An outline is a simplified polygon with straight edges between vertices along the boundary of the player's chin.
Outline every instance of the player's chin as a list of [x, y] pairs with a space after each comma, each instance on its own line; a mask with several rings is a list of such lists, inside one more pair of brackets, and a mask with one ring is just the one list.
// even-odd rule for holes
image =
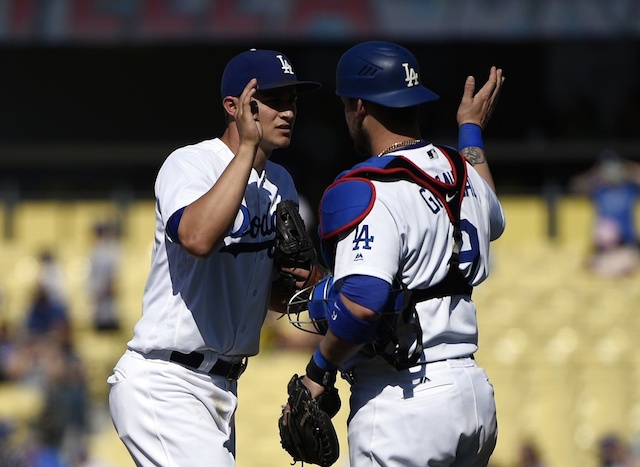
[[274, 144], [276, 148], [280, 148], [280, 149], [289, 147], [291, 143], [291, 136], [290, 134], [288, 135], [281, 135], [276, 138], [274, 138]]

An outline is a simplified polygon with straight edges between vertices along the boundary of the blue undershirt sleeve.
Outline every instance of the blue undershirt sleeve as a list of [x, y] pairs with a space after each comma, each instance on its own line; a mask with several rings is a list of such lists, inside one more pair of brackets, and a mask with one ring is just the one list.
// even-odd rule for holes
[[166, 233], [173, 242], [179, 245], [180, 243], [178, 233], [178, 229], [185, 207], [183, 207], [177, 211], [170, 217], [166, 227]]
[[348, 299], [379, 314], [383, 312], [390, 299], [391, 293], [391, 285], [385, 281], [375, 277], [364, 275], [353, 275], [345, 278], [342, 282], [340, 292]]

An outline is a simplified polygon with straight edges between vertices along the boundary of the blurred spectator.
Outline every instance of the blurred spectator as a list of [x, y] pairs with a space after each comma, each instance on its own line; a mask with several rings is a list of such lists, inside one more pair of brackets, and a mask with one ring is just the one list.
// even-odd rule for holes
[[618, 435], [612, 433], [604, 436], [599, 440], [598, 449], [598, 467], [627, 467], [627, 446]]
[[628, 467], [640, 467], [640, 433], [636, 433], [638, 434], [634, 435], [629, 444], [628, 451]]
[[117, 313], [116, 292], [116, 284], [119, 261], [119, 245], [113, 225], [103, 223], [94, 226], [95, 242], [90, 257], [90, 268], [88, 280], [88, 289], [91, 297], [93, 314], [93, 326], [97, 331], [119, 329], [120, 324]]
[[13, 421], [2, 419], [4, 420], [0, 420], [0, 465], [10, 467], [15, 466], [19, 466], [18, 459], [19, 453], [12, 438], [15, 437], [16, 427]]
[[17, 467], [29, 466], [30, 467], [72, 467], [72, 465], [66, 462], [59, 451], [49, 446], [45, 445], [33, 444], [35, 445], [28, 446], [24, 454], [17, 464], [13, 464]]
[[42, 444], [60, 452], [63, 458], [68, 461], [70, 465], [78, 465], [77, 461], [84, 455], [87, 449], [89, 425], [89, 415], [88, 384], [84, 364], [75, 350], [71, 341], [71, 334], [66, 334], [57, 342], [53, 342], [53, 350], [47, 357], [43, 370], [45, 371], [44, 404], [35, 426]]
[[44, 288], [50, 299], [66, 306], [67, 296], [64, 275], [62, 268], [51, 250], [43, 250], [40, 255], [39, 260], [40, 264], [40, 268], [37, 280], [43, 289]]
[[31, 387], [39, 391], [42, 401], [42, 407], [31, 424], [29, 432], [19, 449], [21, 462], [14, 465], [18, 466], [67, 467], [80, 466], [88, 451], [89, 419], [89, 405], [88, 382], [84, 365], [72, 344], [72, 333], [70, 327], [23, 341], [13, 360], [12, 375], [16, 383]]
[[33, 297], [26, 312], [20, 332], [13, 333], [7, 324], [2, 330], [4, 339], [3, 366], [5, 378], [25, 387], [37, 391], [42, 401], [42, 408], [36, 414], [28, 434], [19, 448], [19, 462], [15, 466], [44, 467], [73, 467], [81, 464], [76, 461], [86, 454], [89, 423], [88, 410], [88, 384], [83, 363], [76, 352], [73, 343], [73, 329], [65, 303], [60, 301], [48, 282], [39, 275], [34, 286]]
[[[19, 347], [16, 338], [16, 336], [10, 323], [6, 321], [2, 321], [0, 324], [0, 382], [11, 380], [13, 379], [12, 364], [12, 360]], [[0, 426], [0, 428], [0, 434], [2, 431]]]
[[51, 294], [50, 289], [46, 288], [43, 283], [37, 283], [35, 287], [34, 295], [26, 316], [26, 330], [29, 336], [35, 337], [54, 332], [65, 332], [70, 325], [65, 305], [54, 298]]
[[640, 251], [636, 226], [635, 211], [640, 192], [640, 164], [620, 158], [618, 154], [610, 150], [603, 150], [595, 165], [585, 172], [571, 179], [571, 191], [588, 195], [592, 201], [596, 214], [593, 229], [593, 253], [589, 260], [589, 267], [594, 273], [605, 276], [618, 276], [632, 274], [640, 264]]
[[524, 442], [520, 447], [518, 454], [518, 458], [516, 462], [514, 467], [545, 467], [545, 463], [543, 462], [538, 448], [534, 443], [530, 442]]

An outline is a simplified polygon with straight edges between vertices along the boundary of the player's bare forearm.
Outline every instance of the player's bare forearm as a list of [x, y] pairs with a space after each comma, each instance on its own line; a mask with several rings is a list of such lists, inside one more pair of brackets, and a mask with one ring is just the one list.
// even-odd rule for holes
[[[342, 364], [355, 355], [362, 348], [364, 344], [357, 344], [344, 340], [337, 336], [329, 329], [320, 343], [320, 349], [323, 355], [332, 363], [338, 365]], [[354, 317], [362, 321], [373, 322], [380, 320], [380, 315], [374, 311], [367, 308], [351, 300], [340, 293], [340, 299]]]
[[495, 186], [491, 172], [489, 168], [488, 162], [486, 159], [484, 150], [477, 147], [468, 147], [462, 149], [460, 152], [465, 159], [473, 166], [478, 173], [492, 189], [495, 193]]
[[192, 255], [206, 258], [227, 234], [237, 214], [244, 195], [253, 164], [253, 156], [248, 154], [241, 157], [237, 154], [211, 189], [200, 198], [185, 208], [178, 230], [181, 245]]
[[486, 164], [486, 158], [484, 152], [481, 148], [475, 147], [465, 147], [460, 152], [470, 165], [475, 166], [482, 164]]
[[329, 329], [321, 341], [319, 346], [322, 353], [325, 357], [328, 360], [332, 363], [338, 365], [342, 364], [355, 355], [363, 346], [362, 344], [355, 344], [344, 340], [338, 337]]

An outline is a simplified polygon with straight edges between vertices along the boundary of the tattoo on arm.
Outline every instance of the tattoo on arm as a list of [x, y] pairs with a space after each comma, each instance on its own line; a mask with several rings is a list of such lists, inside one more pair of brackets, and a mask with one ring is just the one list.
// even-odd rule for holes
[[464, 158], [473, 166], [486, 162], [484, 151], [480, 148], [476, 147], [467, 147], [462, 149], [461, 153]]

